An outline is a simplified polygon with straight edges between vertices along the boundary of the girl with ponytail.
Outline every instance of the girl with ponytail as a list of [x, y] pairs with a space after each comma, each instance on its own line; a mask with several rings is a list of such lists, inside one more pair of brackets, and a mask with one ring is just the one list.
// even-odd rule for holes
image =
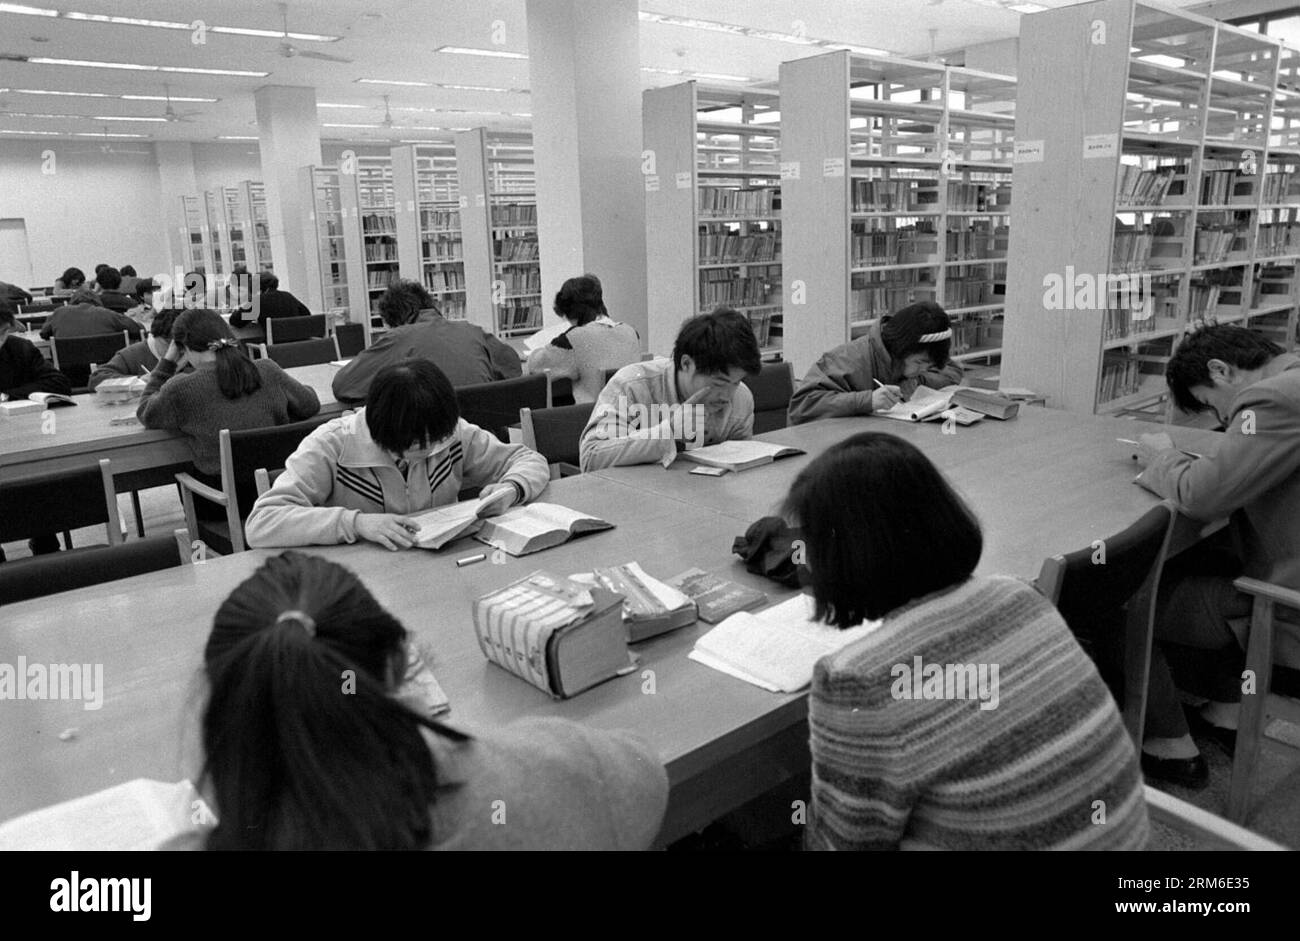
[[[291, 551], [269, 559], [219, 607], [204, 655], [209, 694], [202, 722], [204, 774], [220, 822], [207, 834], [207, 849], [433, 849], [646, 848], [656, 834], [666, 802], [667, 776], [652, 752], [626, 736], [589, 730], [561, 719], [529, 720], [488, 735], [469, 735], [414, 713], [392, 695], [405, 669], [407, 632], [348, 569], [317, 556]], [[507, 826], [494, 814], [504, 801]]]
[[[193, 456], [195, 478], [220, 490], [219, 434], [222, 429], [241, 430], [281, 425], [310, 418], [318, 413], [321, 407], [315, 391], [287, 375], [278, 365], [267, 359], [251, 361], [219, 314], [212, 310], [192, 309], [179, 316], [173, 326], [170, 348], [151, 372], [136, 415], [144, 427], [176, 430], [188, 437]], [[196, 511], [201, 518], [225, 519], [223, 508], [202, 499], [196, 501]], [[238, 494], [240, 506], [246, 514], [257, 496], [251, 492]], [[193, 372], [177, 375], [186, 363], [193, 367]]]

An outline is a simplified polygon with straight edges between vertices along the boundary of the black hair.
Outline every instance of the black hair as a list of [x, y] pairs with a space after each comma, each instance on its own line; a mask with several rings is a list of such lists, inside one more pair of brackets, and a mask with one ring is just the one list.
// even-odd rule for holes
[[1286, 350], [1260, 333], [1235, 324], [1212, 324], [1184, 337], [1166, 366], [1166, 380], [1175, 404], [1186, 413], [1198, 413], [1210, 409], [1209, 405], [1199, 401], [1190, 392], [1194, 386], [1212, 386], [1209, 364], [1210, 359], [1216, 359], [1240, 369], [1256, 370]]
[[951, 337], [922, 343], [923, 336], [942, 333], [951, 329], [950, 317], [939, 304], [931, 301], [923, 301], [906, 306], [887, 318], [883, 318], [880, 330], [881, 339], [892, 360], [899, 362], [914, 354], [923, 353], [928, 356], [934, 369], [942, 369], [948, 364], [951, 346]]
[[761, 353], [756, 336], [748, 318], [732, 308], [720, 307], [712, 311], [692, 317], [683, 322], [674, 343], [673, 358], [675, 368], [682, 369], [682, 358], [689, 354], [699, 372], [708, 375], [728, 372], [732, 368], [739, 367], [752, 376], [761, 372]]
[[201, 721], [205, 761], [202, 780], [212, 782], [219, 822], [207, 837], [207, 849], [332, 850], [424, 850], [434, 841], [430, 812], [439, 784], [434, 758], [421, 731], [426, 728], [456, 741], [467, 737], [416, 714], [390, 695], [392, 679], [405, 673], [407, 630], [373, 596], [352, 571], [318, 556], [292, 551], [270, 558], [228, 596], [218, 610], [203, 654], [210, 695]]
[[18, 309], [15, 303], [7, 297], [0, 297], [0, 324], [8, 327], [17, 328], [17, 317]]
[[149, 331], [152, 336], [161, 339], [172, 339], [176, 320], [186, 311], [182, 308], [165, 308], [155, 313], [149, 324]]
[[94, 271], [95, 270], [96, 278], [98, 281], [98, 277], [102, 271], [111, 267], [111, 266], [106, 263], [100, 263], [100, 264], [95, 265]]
[[278, 289], [279, 283], [278, 276], [267, 270], [256, 275], [257, 285], [259, 293], [264, 293]]
[[75, 267], [68, 267], [57, 280], [63, 284], [65, 289], [73, 289], [85, 283], [86, 277], [83, 271]]
[[974, 572], [982, 551], [982, 533], [977, 519], [935, 466], [918, 448], [902, 439], [886, 433], [865, 431], [831, 447], [798, 475], [786, 499], [785, 512], [801, 531], [817, 618], [844, 629], [879, 618], [913, 600], [964, 582]]
[[603, 301], [603, 290], [599, 278], [592, 274], [585, 274], [565, 281], [555, 296], [553, 312], [580, 327], [609, 313]]
[[142, 279], [137, 281], [132, 291], [133, 296], [138, 300], [142, 300], [148, 295], [152, 293], [156, 290], [157, 286], [151, 279]]
[[257, 368], [236, 341], [228, 325], [216, 311], [198, 308], [186, 311], [177, 318], [172, 327], [172, 339], [189, 350], [216, 352], [216, 374], [218, 385], [224, 397], [233, 400], [252, 393], [261, 387], [261, 379]]
[[438, 306], [427, 290], [419, 283], [409, 280], [399, 280], [390, 284], [377, 303], [378, 310], [385, 324], [389, 327], [397, 327], [415, 322], [422, 311], [428, 309], [439, 310]]
[[115, 290], [120, 286], [122, 279], [122, 275], [117, 269], [110, 267], [105, 267], [97, 273], [97, 282], [101, 289]]
[[454, 389], [445, 374], [430, 360], [409, 358], [380, 369], [370, 387], [365, 410], [366, 421], [372, 438], [378, 445], [393, 453], [402, 453], [414, 443], [423, 448], [450, 435], [456, 429], [459, 418], [459, 408]]
[[137, 273], [132, 265], [125, 265], [120, 267], [119, 272], [122, 277], [136, 277]]

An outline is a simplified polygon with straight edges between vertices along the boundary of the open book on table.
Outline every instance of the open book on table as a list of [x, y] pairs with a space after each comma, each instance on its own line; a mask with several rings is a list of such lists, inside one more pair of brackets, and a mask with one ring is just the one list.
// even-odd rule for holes
[[612, 524], [602, 519], [555, 504], [545, 503], [533, 503], [513, 508], [500, 515], [483, 520], [475, 535], [478, 540], [516, 557], [560, 545], [574, 537], [597, 531], [614, 528]]
[[716, 444], [681, 452], [678, 456], [685, 460], [709, 466], [718, 467], [733, 471], [740, 471], [772, 462], [777, 459], [806, 453], [803, 449], [753, 440], [728, 440]]
[[771, 692], [794, 693], [810, 685], [815, 664], [819, 659], [864, 636], [877, 627], [879, 622], [872, 622], [845, 630], [812, 620], [812, 598], [801, 594], [758, 613], [741, 612], [731, 615], [697, 640], [688, 658]]
[[907, 401], [897, 403], [888, 409], [874, 411], [876, 416], [898, 420], [916, 422], [930, 420], [939, 420], [943, 412], [949, 410], [952, 397], [960, 386], [952, 385], [938, 390], [923, 386], [918, 386]]
[[416, 535], [416, 543], [420, 548], [438, 549], [457, 538], [477, 532], [486, 514], [497, 504], [511, 500], [514, 496], [514, 488], [503, 488], [482, 499], [469, 500], [435, 508], [410, 516], [421, 527]]

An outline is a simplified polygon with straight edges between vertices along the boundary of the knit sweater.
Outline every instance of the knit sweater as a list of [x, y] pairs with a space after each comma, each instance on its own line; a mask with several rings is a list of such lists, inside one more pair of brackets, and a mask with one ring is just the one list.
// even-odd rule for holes
[[[1143, 849], [1150, 833], [1137, 755], [1106, 686], [1056, 610], [1029, 586], [1009, 577], [972, 578], [953, 589], [927, 596], [888, 614], [878, 628], [816, 664], [809, 705], [813, 775], [812, 806], [804, 843], [811, 849]], [[959, 666], [985, 670], [983, 683]]]
[[527, 360], [526, 369], [528, 373], [547, 372], [554, 378], [566, 377], [573, 380], [573, 394], [575, 403], [595, 402], [605, 383], [604, 372], [611, 369], [618, 369], [638, 361], [640, 357], [640, 339], [634, 327], [602, 316], [584, 325], [573, 327], [554, 339], [546, 346], [533, 352]]
[[26, 398], [31, 392], [50, 392], [71, 395], [72, 387], [68, 377], [54, 367], [30, 341], [11, 333], [0, 336], [0, 392], [12, 399]]
[[903, 363], [894, 361], [885, 347], [877, 325], [868, 335], [825, 352], [810, 369], [792, 396], [789, 407], [789, 421], [791, 425], [827, 418], [872, 414], [872, 399], [876, 380], [888, 385], [897, 385], [905, 399], [920, 385], [941, 388], [961, 382], [961, 366], [951, 362], [942, 370], [926, 371], [915, 377], [903, 378]]
[[214, 366], [204, 366], [191, 373], [177, 375], [174, 361], [163, 359], [151, 373], [137, 411], [140, 422], [147, 428], [179, 430], [189, 438], [196, 470], [210, 476], [220, 475], [219, 432], [224, 429], [243, 430], [282, 425], [312, 417], [321, 410], [316, 392], [289, 376], [270, 359], [254, 360], [262, 385], [250, 394], [234, 399], [227, 399], [220, 390]]

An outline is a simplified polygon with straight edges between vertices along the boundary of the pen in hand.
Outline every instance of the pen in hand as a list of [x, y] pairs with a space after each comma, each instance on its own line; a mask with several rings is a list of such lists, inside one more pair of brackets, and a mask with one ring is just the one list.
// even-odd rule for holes
[[873, 381], [880, 389], [884, 390], [886, 394], [890, 399], [891, 403], [896, 404], [904, 400], [902, 398], [894, 393], [879, 380], [873, 377]]

